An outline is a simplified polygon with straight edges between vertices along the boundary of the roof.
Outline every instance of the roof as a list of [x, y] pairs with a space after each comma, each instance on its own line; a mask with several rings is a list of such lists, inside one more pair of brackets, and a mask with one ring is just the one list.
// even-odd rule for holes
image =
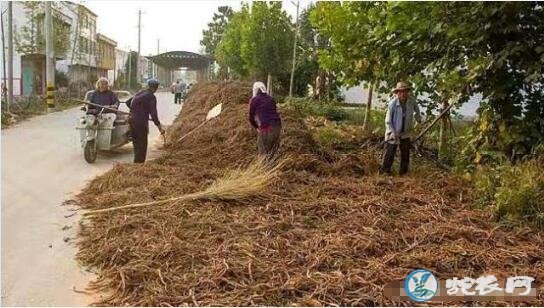
[[117, 42], [114, 40], [100, 33], [97, 33], [96, 36], [97, 40], [100, 40], [105, 42], [115, 47], [117, 46]]
[[92, 11], [86, 6], [82, 4], [77, 4], [80, 6], [78, 7], [84, 8], [87, 12], [96, 17], [98, 17], [98, 15]]
[[202, 69], [207, 67], [215, 61], [212, 57], [191, 52], [185, 51], [172, 51], [153, 56], [146, 57], [154, 63], [160, 66], [168, 68], [175, 68], [186, 67], [192, 69]]

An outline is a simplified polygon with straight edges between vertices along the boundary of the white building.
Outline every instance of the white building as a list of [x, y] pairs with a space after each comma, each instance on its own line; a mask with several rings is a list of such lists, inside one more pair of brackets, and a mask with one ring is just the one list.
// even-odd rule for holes
[[[60, 73], [64, 73], [69, 81], [71, 86], [87, 88], [91, 86], [98, 77], [105, 74], [97, 69], [97, 53], [98, 49], [96, 27], [97, 15], [83, 5], [67, 1], [52, 2], [52, 10], [55, 27], [62, 27], [64, 37], [57, 38], [56, 47], [56, 70]], [[14, 48], [13, 66], [14, 70], [14, 95], [41, 95], [45, 93], [46, 71], [45, 65], [44, 16], [44, 1], [13, 1], [13, 26]], [[7, 30], [7, 14], [3, 14], [4, 26]], [[7, 8], [7, 2], [1, 1], [2, 12]], [[2, 80], [5, 80], [6, 76], [2, 76]]]

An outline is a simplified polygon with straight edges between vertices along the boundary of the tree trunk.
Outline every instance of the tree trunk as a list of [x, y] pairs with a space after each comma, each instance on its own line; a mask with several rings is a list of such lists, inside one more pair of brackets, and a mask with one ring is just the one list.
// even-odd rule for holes
[[271, 96], [273, 95], [272, 86], [272, 78], [271, 74], [268, 74], [267, 79], [267, 90], [269, 95]]
[[[448, 110], [448, 112], [442, 117], [441, 122], [440, 129], [438, 152], [439, 150], [439, 156], [442, 157], [446, 154], [447, 149], [447, 129], [450, 115]], [[446, 109], [449, 105], [449, 103], [446, 99], [443, 103], [442, 110], [446, 110]]]
[[369, 85], [368, 90], [368, 95], [366, 108], [364, 120], [363, 125], [363, 131], [366, 131], [367, 127], [367, 123], [368, 123], [371, 111], [372, 105], [372, 101], [373, 91], [374, 85], [372, 81]]
[[323, 70], [319, 70], [318, 73], [318, 75], [316, 79], [315, 89], [314, 93], [314, 97], [319, 100], [322, 100], [325, 91], [324, 86], [325, 88], [325, 73]]

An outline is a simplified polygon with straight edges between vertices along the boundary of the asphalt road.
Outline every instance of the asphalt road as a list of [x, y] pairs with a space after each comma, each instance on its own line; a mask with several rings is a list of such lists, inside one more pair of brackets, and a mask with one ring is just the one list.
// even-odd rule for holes
[[[1, 306], [86, 306], [93, 300], [92, 296], [79, 292], [84, 290], [92, 275], [79, 267], [74, 258], [76, 250], [73, 244], [80, 216], [73, 205], [68, 204], [62, 205], [64, 201], [69, 200], [83, 188], [89, 180], [109, 170], [117, 162], [132, 162], [132, 145], [128, 144], [112, 153], [100, 155], [94, 164], [89, 164], [84, 161], [78, 133], [75, 129], [76, 120], [83, 114], [78, 108], [36, 117], [1, 132], [1, 167], [2, 171], [1, 206], [1, 276], [2, 280], [1, 295]], [[180, 110], [180, 105], [173, 105], [173, 95], [166, 93], [157, 93], [159, 118], [163, 124], [170, 124]], [[154, 145], [159, 137], [157, 130], [151, 122], [149, 144]], [[160, 152], [152, 147], [148, 153], [148, 157], [154, 157]]]

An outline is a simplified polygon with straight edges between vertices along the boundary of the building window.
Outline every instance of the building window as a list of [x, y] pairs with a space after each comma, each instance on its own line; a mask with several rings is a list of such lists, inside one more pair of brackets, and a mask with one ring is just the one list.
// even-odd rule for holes
[[83, 37], [80, 37], [80, 49], [81, 53], [85, 53], [89, 52], [86, 50], [88, 49], [87, 46], [87, 39]]

